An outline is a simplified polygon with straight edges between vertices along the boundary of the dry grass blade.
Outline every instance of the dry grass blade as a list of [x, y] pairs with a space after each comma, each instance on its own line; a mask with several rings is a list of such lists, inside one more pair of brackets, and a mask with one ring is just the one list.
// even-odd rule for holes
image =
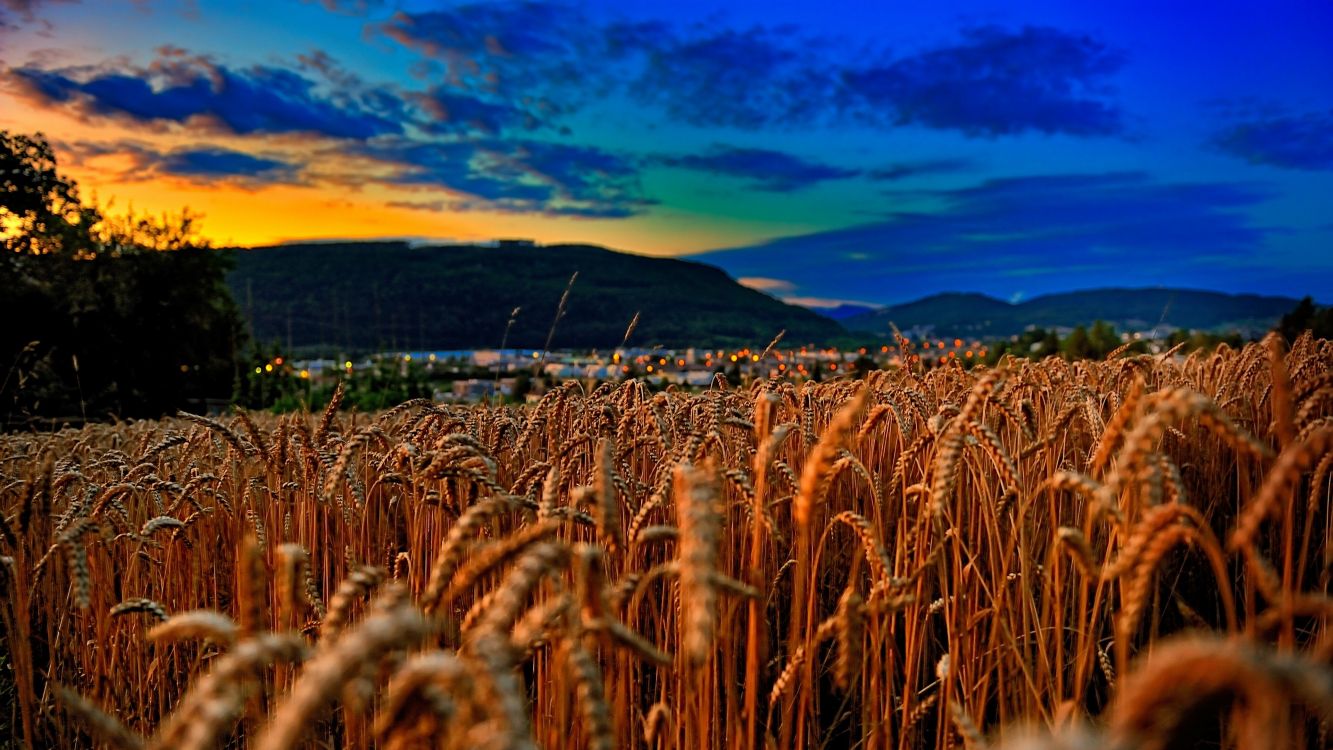
[[372, 615], [307, 664], [288, 695], [275, 709], [272, 717], [255, 741], [256, 750], [290, 750], [311, 727], [313, 717], [333, 700], [345, 683], [359, 674], [364, 667], [375, 663], [389, 651], [415, 644], [427, 631], [426, 621], [413, 607], [399, 606]]
[[147, 636], [149, 640], [164, 642], [192, 639], [204, 639], [220, 644], [229, 645], [235, 641], [239, 630], [235, 622], [224, 614], [211, 610], [194, 610], [176, 614], [150, 630]]
[[127, 728], [120, 721], [74, 691], [56, 684], [54, 691], [66, 709], [78, 719], [97, 739], [118, 750], [140, 750], [145, 747], [144, 739]]
[[133, 613], [148, 613], [160, 622], [166, 622], [169, 618], [167, 611], [161, 604], [150, 599], [142, 598], [133, 598], [124, 601], [112, 607], [109, 614], [113, 617]]
[[679, 570], [682, 602], [685, 610], [683, 620], [683, 651], [690, 665], [701, 666], [711, 653], [717, 618], [717, 594], [714, 581], [721, 524], [715, 505], [718, 497], [717, 476], [710, 469], [681, 464], [675, 470], [675, 488], [680, 538]]

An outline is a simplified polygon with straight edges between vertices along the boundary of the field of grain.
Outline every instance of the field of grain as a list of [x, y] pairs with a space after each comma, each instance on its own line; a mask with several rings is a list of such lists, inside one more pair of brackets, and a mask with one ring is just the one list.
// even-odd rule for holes
[[1105, 361], [1005, 360], [996, 368], [879, 371], [866, 379], [652, 394], [642, 383], [556, 388], [533, 407], [445, 407], [413, 401], [383, 414], [249, 415], [98, 425], [46, 435], [0, 435], [0, 610], [4, 631], [0, 728], [20, 747], [731, 748], [1021, 748], [1311, 747], [1325, 744], [1333, 710], [1330, 468], [1333, 454], [1333, 343], [1304, 337], [1288, 349], [1279, 339], [1191, 356], [1114, 354]]

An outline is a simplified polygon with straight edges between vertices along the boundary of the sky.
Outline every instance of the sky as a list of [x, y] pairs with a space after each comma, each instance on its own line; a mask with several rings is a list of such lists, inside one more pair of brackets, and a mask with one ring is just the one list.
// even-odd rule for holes
[[1036, 0], [754, 2], [470, 2], [366, 0], [0, 0], [0, 129], [46, 135], [85, 196], [115, 211], [202, 213], [204, 232], [217, 243], [252, 245], [308, 239], [405, 238], [467, 242], [503, 237], [596, 244], [636, 253], [687, 257], [722, 267], [747, 285], [802, 305], [893, 304], [944, 291], [980, 292], [1011, 301], [1077, 288], [1167, 286], [1301, 296], [1333, 304], [1333, 4], [1324, 0], [1122, 0], [1112, 3]]

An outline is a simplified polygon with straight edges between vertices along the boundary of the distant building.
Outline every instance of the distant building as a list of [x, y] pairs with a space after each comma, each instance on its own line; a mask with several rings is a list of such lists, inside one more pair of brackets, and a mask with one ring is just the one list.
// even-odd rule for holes
[[533, 247], [537, 246], [535, 240], [523, 238], [502, 238], [496, 240], [496, 247], [503, 248]]
[[710, 370], [691, 369], [683, 372], [680, 382], [693, 387], [706, 387], [710, 386], [714, 379], [715, 373]]
[[514, 378], [506, 378], [498, 381], [478, 379], [457, 380], [452, 383], [451, 391], [447, 394], [437, 394], [437, 400], [446, 400], [450, 395], [453, 400], [464, 401], [473, 401], [488, 397], [492, 397], [498, 394], [508, 396], [512, 394], [515, 382]]

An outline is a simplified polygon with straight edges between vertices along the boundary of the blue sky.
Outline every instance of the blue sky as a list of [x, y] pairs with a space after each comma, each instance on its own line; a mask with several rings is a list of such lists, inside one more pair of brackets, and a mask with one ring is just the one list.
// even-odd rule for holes
[[803, 303], [894, 303], [945, 290], [979, 291], [1010, 300], [1082, 287], [1168, 285], [1333, 299], [1333, 4], [1318, 1], [1202, 2], [708, 3], [405, 2], [346, 0], [276, 2], [0, 0], [0, 128], [44, 132], [56, 145], [64, 167], [103, 202], [156, 213], [191, 206], [217, 241], [249, 244], [306, 238], [409, 237], [468, 240], [517, 235], [546, 242], [587, 241], [633, 252], [694, 256], [776, 296]]

